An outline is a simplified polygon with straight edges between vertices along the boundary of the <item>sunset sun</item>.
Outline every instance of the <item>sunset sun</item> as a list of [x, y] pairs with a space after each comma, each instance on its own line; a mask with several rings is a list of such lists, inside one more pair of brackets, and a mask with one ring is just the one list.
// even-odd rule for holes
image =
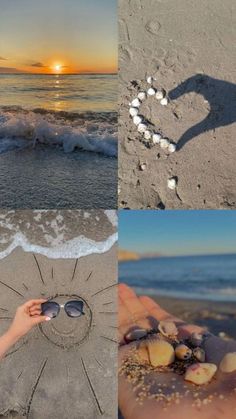
[[62, 65], [60, 64], [56, 64], [56, 66], [55, 64], [53, 68], [55, 72], [60, 72], [62, 69]]

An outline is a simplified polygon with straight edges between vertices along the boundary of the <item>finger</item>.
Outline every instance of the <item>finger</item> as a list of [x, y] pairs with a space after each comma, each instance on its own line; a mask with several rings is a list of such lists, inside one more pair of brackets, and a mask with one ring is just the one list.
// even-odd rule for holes
[[168, 312], [164, 310], [151, 298], [147, 296], [142, 296], [138, 298], [141, 300], [140, 301], [145, 308], [148, 312], [150, 314], [155, 317], [158, 321], [166, 319], [172, 317]]
[[145, 307], [140, 301], [136, 294], [131, 288], [124, 284], [121, 284], [121, 286], [119, 289], [119, 295], [124, 304], [131, 315], [134, 322], [139, 319], [141, 318], [145, 318], [148, 314], [148, 312]]
[[26, 309], [30, 309], [32, 306], [36, 305], [40, 305], [48, 300], [45, 299], [33, 299], [28, 301], [22, 305], [22, 308]]
[[42, 323], [46, 321], [50, 321], [51, 319], [50, 317], [46, 316], [34, 316], [36, 317], [32, 317], [33, 323], [35, 325]]
[[118, 311], [118, 321], [119, 327], [120, 327], [125, 324], [129, 323], [132, 321], [130, 313], [127, 308], [122, 299], [119, 296]]
[[37, 309], [33, 309], [35, 310], [30, 310], [29, 312], [30, 316], [41, 315], [42, 311]]

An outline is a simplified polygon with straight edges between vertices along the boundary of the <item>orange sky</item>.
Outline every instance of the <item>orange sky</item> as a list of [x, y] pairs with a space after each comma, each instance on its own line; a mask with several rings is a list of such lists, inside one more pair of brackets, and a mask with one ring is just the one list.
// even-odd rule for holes
[[14, 1], [5, 1], [1, 4], [0, 25], [0, 73], [7, 72], [56, 73], [60, 74], [89, 72], [108, 73], [117, 73], [117, 31], [116, 0], [65, 0], [40, 0], [40, 2], [30, 2], [26, 0]]

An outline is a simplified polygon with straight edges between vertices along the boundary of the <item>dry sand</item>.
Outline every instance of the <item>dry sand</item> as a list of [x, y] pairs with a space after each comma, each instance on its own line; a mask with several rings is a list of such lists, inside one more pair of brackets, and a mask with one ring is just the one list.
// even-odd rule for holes
[[7, 329], [18, 305], [32, 298], [53, 297], [58, 301], [65, 301], [76, 295], [85, 301], [85, 316], [75, 320], [68, 318], [62, 310], [59, 317], [36, 328], [17, 344], [0, 363], [0, 417], [41, 419], [50, 418], [92, 419], [101, 417], [108, 418], [115, 418], [117, 414], [117, 329], [116, 318], [117, 306], [116, 297], [117, 293], [116, 286], [117, 277], [116, 266], [116, 245], [109, 252], [80, 258], [77, 262], [72, 259], [50, 259], [36, 254], [39, 268], [32, 253], [25, 253], [19, 247], [9, 256], [0, 261], [0, 336]]
[[[235, 61], [236, 16], [235, 2], [231, 0], [187, 0], [120, 0], [119, 14], [120, 32], [120, 66], [119, 83], [120, 109], [119, 136], [120, 140], [119, 161], [119, 178], [120, 185], [119, 204], [120, 208], [196, 208], [236, 208], [236, 170], [235, 161], [236, 149], [235, 132], [236, 110]], [[141, 136], [136, 130], [128, 113], [130, 99], [137, 95], [137, 89], [132, 82], [145, 80], [147, 75], [156, 75], [157, 85], [171, 92], [171, 104], [164, 108], [151, 98], [141, 107], [141, 113], [145, 116], [168, 137], [178, 144], [179, 150], [169, 156], [157, 145], [150, 149], [140, 142]], [[170, 190], [167, 186], [167, 179], [173, 176], [178, 178], [177, 190]], [[146, 170], [140, 170], [139, 163], [146, 163]], [[172, 91], [182, 83], [179, 89]]]

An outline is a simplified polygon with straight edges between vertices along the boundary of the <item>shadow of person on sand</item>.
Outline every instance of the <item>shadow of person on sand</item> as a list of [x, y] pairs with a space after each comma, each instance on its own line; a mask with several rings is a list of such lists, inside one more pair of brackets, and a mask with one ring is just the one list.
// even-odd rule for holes
[[201, 134], [201, 133], [210, 131], [222, 126], [230, 125], [236, 121], [236, 85], [230, 82], [219, 80], [203, 74], [197, 74], [187, 79], [175, 88], [169, 92], [168, 96], [171, 100], [175, 100], [183, 95], [191, 92], [195, 92], [203, 96], [208, 101], [210, 108], [208, 115], [201, 121], [184, 132], [184, 133], [179, 140], [177, 146], [177, 150], [180, 150], [187, 142]]

